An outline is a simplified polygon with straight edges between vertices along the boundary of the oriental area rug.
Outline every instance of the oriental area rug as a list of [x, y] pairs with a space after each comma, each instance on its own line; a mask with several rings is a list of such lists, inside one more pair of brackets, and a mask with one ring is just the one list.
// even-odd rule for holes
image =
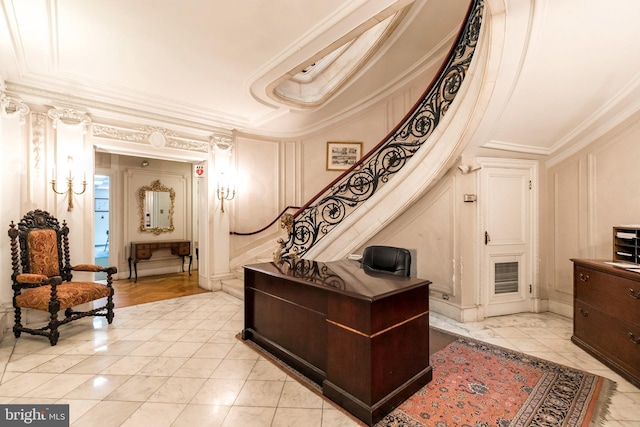
[[[458, 337], [430, 357], [433, 370], [433, 380], [379, 422], [377, 426], [419, 427], [424, 426], [446, 427], [463, 426], [481, 427], [534, 426], [564, 426], [569, 427], [601, 425], [616, 384], [610, 380], [590, 373], [468, 338]], [[449, 334], [432, 328], [430, 334]]]
[[[433, 380], [379, 421], [375, 427], [519, 427], [540, 426], [584, 427], [603, 425], [605, 415], [616, 387], [616, 383], [603, 377], [469, 338], [453, 334], [434, 328], [430, 328], [430, 343], [436, 342], [436, 348], [432, 347], [430, 361], [433, 371]], [[312, 390], [322, 396], [320, 387], [250, 341], [244, 341], [250, 346]], [[352, 417], [358, 424], [365, 425], [360, 421]]]

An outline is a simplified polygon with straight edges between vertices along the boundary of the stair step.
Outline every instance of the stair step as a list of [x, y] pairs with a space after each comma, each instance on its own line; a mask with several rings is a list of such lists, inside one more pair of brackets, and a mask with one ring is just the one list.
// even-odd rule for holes
[[[244, 264], [236, 266], [233, 270], [233, 271], [237, 278], [239, 278], [241, 281], [244, 276]], [[261, 258], [256, 258], [250, 262], [246, 263], [247, 264], [268, 263], [272, 262], [274, 258], [264, 257], [259, 257]]]
[[222, 290], [225, 292], [242, 300], [244, 300], [244, 281], [240, 279], [227, 279], [222, 281]]

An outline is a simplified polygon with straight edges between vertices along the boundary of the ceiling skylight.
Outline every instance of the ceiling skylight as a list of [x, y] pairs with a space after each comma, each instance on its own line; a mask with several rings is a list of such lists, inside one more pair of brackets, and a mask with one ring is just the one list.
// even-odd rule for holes
[[315, 57], [310, 58], [272, 84], [268, 93], [271, 98], [279, 102], [298, 107], [309, 108], [317, 106], [323, 103], [339, 89], [349, 82], [353, 75], [366, 64], [401, 21], [409, 8], [405, 8], [374, 24], [367, 22], [341, 40], [336, 41], [332, 46], [339, 46], [329, 52], [323, 51]]

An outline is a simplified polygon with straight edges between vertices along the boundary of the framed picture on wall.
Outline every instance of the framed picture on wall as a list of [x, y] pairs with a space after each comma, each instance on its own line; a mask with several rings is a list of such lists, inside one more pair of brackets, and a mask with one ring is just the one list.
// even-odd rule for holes
[[95, 211], [98, 212], [108, 212], [109, 210], [109, 199], [105, 198], [96, 198], [95, 201]]
[[360, 159], [362, 154], [362, 142], [327, 142], [327, 157], [326, 170], [344, 170], [348, 169]]

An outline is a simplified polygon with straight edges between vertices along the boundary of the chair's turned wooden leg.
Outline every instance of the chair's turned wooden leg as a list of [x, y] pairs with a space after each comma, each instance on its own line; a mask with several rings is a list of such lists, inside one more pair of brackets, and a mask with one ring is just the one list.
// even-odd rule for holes
[[60, 309], [60, 304], [55, 293], [55, 289], [56, 288], [52, 287], [52, 293], [54, 297], [49, 303], [49, 307], [48, 305], [50, 315], [49, 328], [49, 337], [51, 345], [56, 346], [59, 336], [58, 328], [59, 324], [58, 317], [58, 312]]
[[106, 318], [108, 322], [108, 324], [111, 324], [114, 318], [114, 313], [113, 308], [114, 310], [113, 295], [113, 288], [110, 294], [107, 298], [107, 313]]
[[[113, 302], [114, 290], [112, 286], [112, 276], [117, 271], [113, 268], [109, 268], [107, 274], [107, 284], [110, 290], [110, 292], [107, 298], [107, 313], [106, 317], [108, 324], [112, 323], [114, 316], [114, 304]], [[137, 276], [137, 271], [136, 274]]]
[[22, 327], [21, 320], [21, 310], [19, 307], [15, 307], [14, 316], [14, 325], [13, 330], [15, 338], [19, 338], [21, 334], [21, 332], [20, 328]]
[[57, 329], [57, 326], [55, 326], [53, 330], [50, 333], [50, 334], [49, 338], [51, 346], [55, 346], [57, 344], [59, 336], [59, 333]]
[[51, 345], [51, 346], [55, 346], [57, 343], [59, 336], [59, 334], [58, 327], [60, 323], [57, 319], [57, 312], [51, 312], [51, 318], [49, 324], [49, 334], [48, 334]]

